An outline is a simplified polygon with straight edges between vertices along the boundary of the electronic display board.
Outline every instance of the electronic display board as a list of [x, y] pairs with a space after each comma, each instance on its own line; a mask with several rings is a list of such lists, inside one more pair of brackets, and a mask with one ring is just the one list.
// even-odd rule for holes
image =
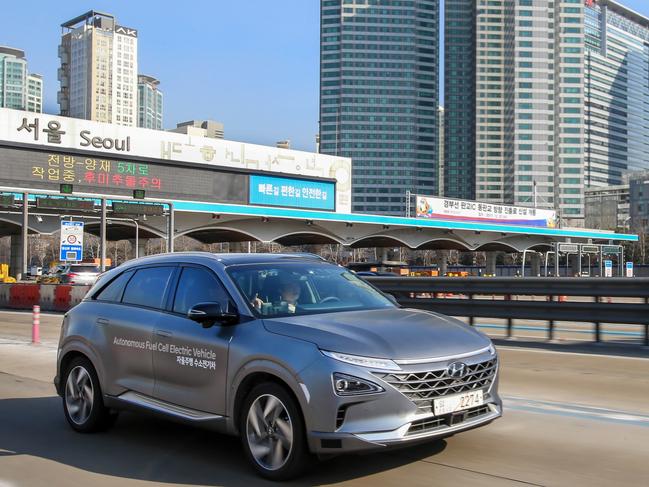
[[331, 182], [304, 180], [271, 176], [253, 175], [250, 178], [250, 196], [249, 200], [251, 204], [271, 206], [277, 206], [335, 211], [335, 184]]
[[0, 185], [4, 186], [59, 191], [61, 184], [73, 184], [75, 193], [87, 193], [101, 195], [120, 195], [132, 197], [134, 190], [145, 190], [147, 197], [171, 200], [203, 201], [246, 204], [248, 197], [248, 174], [230, 173], [207, 168], [181, 167], [153, 162], [130, 161], [125, 159], [93, 157], [50, 151], [37, 151], [0, 147]]

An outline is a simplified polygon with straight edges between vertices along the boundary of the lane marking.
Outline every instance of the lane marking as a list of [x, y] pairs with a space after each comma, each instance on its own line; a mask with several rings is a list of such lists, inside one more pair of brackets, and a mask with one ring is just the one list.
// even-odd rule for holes
[[[554, 350], [544, 350], [535, 348], [514, 346], [515, 345], [495, 345], [498, 350], [502, 349], [510, 351], [517, 351], [527, 353], [527, 352], [549, 354], [585, 356], [592, 358], [596, 357], [599, 358], [615, 359], [634, 360], [645, 361], [649, 360], [649, 357], [639, 357], [623, 356], [614, 354], [610, 354], [589, 352], [577, 352]], [[542, 345], [547, 342], [538, 342]]]
[[[416, 461], [428, 464], [440, 466], [457, 470], [473, 473], [479, 475], [493, 478], [498, 479], [505, 480], [517, 483], [539, 487], [543, 487], [543, 484], [539, 484], [531, 482], [513, 478], [476, 470], [468, 468], [451, 465], [445, 463], [437, 462], [427, 459], [420, 459]], [[407, 458], [411, 458], [404, 455], [401, 455]]]
[[505, 408], [513, 410], [544, 414], [558, 415], [568, 417], [636, 426], [649, 428], [649, 415], [644, 414], [576, 404], [570, 403], [538, 400], [509, 396], [503, 397]]
[[[28, 316], [32, 314], [32, 310], [0, 310], [0, 315], [5, 314], [10, 314], [24, 316]], [[46, 311], [42, 311], [40, 316], [57, 317], [63, 318], [64, 313], [59, 313]]]

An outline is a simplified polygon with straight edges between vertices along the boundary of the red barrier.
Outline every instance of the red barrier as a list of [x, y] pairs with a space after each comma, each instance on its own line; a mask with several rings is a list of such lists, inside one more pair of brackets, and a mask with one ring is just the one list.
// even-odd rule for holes
[[85, 296], [91, 286], [59, 285], [45, 284], [41, 285], [37, 284], [11, 283], [13, 284], [3, 284], [0, 288], [0, 307], [15, 309], [32, 310], [35, 305], [40, 306], [40, 310], [47, 311], [67, 311], [79, 303]]
[[40, 301], [40, 286], [37, 284], [15, 284], [11, 286], [8, 306], [11, 308], [20, 309], [31, 309], [33, 305], [38, 305]]
[[54, 296], [54, 301], [53, 306], [54, 310], [61, 311], [68, 311], [71, 307], [71, 299], [72, 285], [59, 285], [55, 287]]

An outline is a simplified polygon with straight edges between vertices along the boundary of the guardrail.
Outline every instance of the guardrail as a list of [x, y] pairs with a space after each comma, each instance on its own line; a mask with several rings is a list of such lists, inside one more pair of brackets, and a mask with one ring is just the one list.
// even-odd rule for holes
[[[467, 317], [473, 326], [475, 318], [498, 318], [507, 320], [507, 337], [513, 337], [513, 319], [543, 320], [548, 322], [547, 334], [549, 341], [555, 338], [555, 322], [562, 321], [593, 323], [596, 342], [601, 341], [601, 323], [640, 325], [644, 327], [644, 345], [649, 347], [649, 279], [645, 278], [492, 278], [476, 277], [458, 278], [369, 277], [365, 278], [381, 290], [394, 296], [402, 306], [429, 310], [452, 316]], [[564, 299], [568, 297], [589, 298], [589, 301]], [[529, 299], [536, 296], [546, 297], [542, 301]], [[619, 302], [619, 298], [629, 298], [632, 302]], [[616, 297], [616, 302], [607, 302]]]

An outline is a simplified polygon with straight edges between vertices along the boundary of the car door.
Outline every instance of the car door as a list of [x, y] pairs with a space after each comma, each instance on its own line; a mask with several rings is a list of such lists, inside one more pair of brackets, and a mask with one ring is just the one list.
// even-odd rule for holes
[[169, 291], [175, 266], [150, 266], [128, 271], [119, 276], [100, 292], [96, 299], [101, 304], [96, 315], [96, 321], [101, 333], [103, 333], [106, 350], [103, 351], [105, 368], [109, 388], [108, 393], [117, 394], [129, 390], [153, 396], [154, 377], [153, 364], [153, 333], [155, 324], [159, 318]]
[[155, 376], [154, 396], [158, 399], [192, 409], [217, 414], [225, 414], [225, 397], [227, 366], [229, 343], [236, 326], [227, 326], [216, 323], [212, 327], [206, 328], [186, 316], [189, 309], [196, 304], [206, 302], [219, 302], [224, 310], [232, 308], [230, 297], [217, 276], [209, 269], [203, 266], [185, 265], [181, 267], [174, 295], [170, 303], [168, 312], [162, 315], [155, 328], [156, 350], [153, 355]]

